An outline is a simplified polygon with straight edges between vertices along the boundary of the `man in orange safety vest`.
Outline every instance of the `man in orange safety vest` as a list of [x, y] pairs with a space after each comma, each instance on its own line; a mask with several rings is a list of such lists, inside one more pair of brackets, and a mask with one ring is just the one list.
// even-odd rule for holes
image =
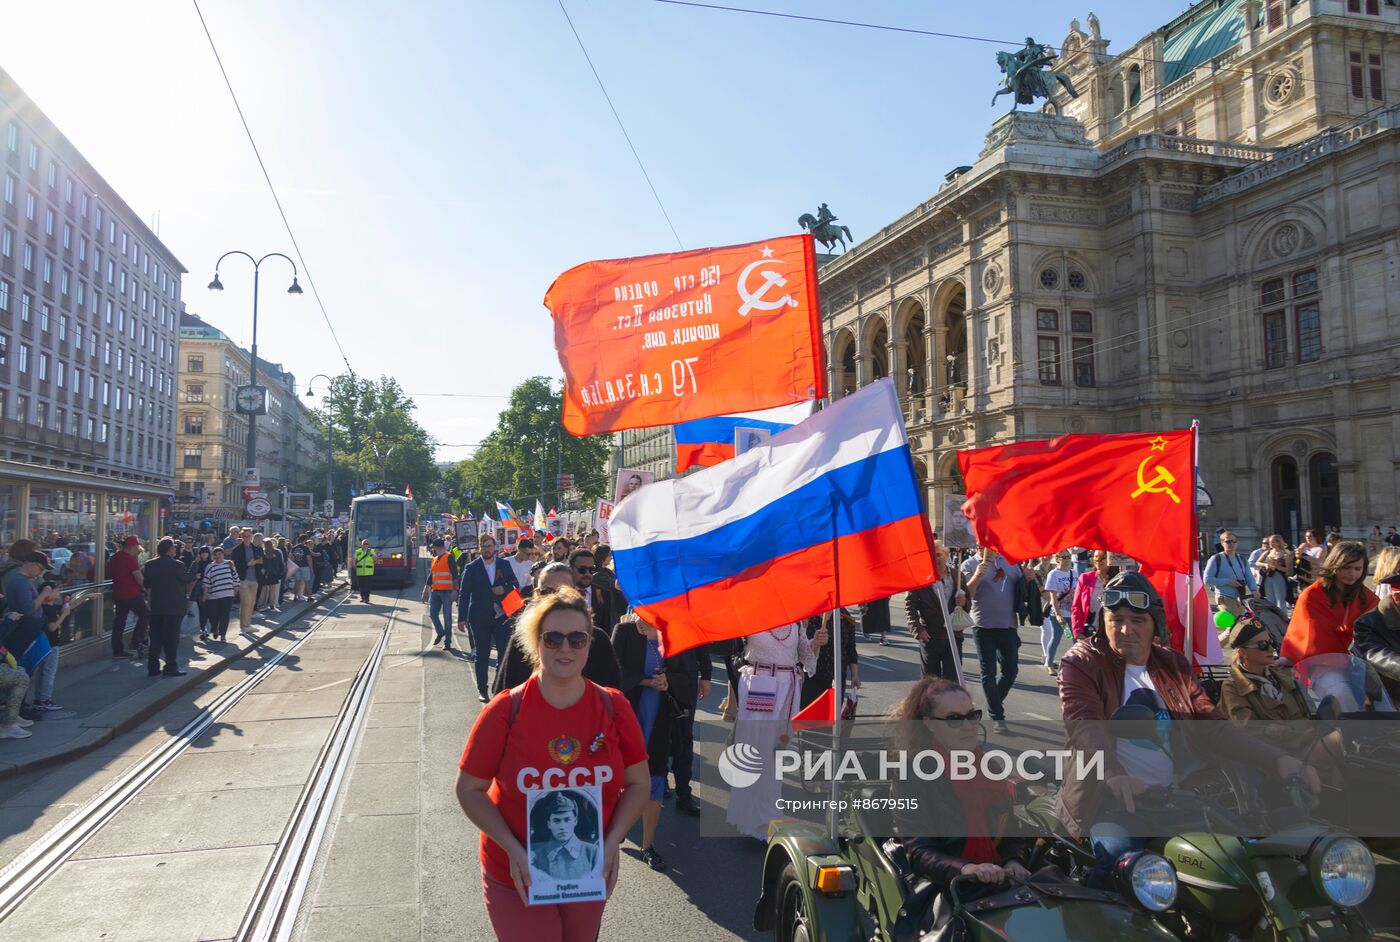
[[435, 629], [434, 647], [439, 642], [443, 643], [444, 650], [452, 650], [452, 606], [457, 583], [458, 573], [456, 560], [445, 549], [445, 541], [435, 537], [429, 544], [432, 559], [428, 579], [424, 587], [422, 602], [429, 604], [429, 613]]

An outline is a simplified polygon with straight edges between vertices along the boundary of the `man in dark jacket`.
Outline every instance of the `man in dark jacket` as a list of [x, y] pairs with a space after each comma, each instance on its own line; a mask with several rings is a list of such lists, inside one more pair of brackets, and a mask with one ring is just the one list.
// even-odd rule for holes
[[1059, 816], [1072, 836], [1089, 838], [1098, 859], [1088, 878], [1090, 887], [1110, 889], [1112, 864], [1123, 854], [1146, 845], [1145, 839], [1129, 836], [1143, 832], [1133, 799], [1152, 786], [1173, 785], [1176, 772], [1171, 752], [1144, 749], [1133, 741], [1114, 738], [1106, 721], [1127, 701], [1153, 700], [1159, 722], [1187, 721], [1181, 725], [1193, 755], [1215, 754], [1218, 759], [1238, 761], [1275, 771], [1281, 779], [1299, 775], [1315, 793], [1320, 786], [1316, 772], [1291, 756], [1256, 739], [1229, 722], [1196, 682], [1185, 656], [1162, 643], [1167, 639], [1164, 607], [1152, 583], [1138, 572], [1120, 573], [1106, 584], [1095, 633], [1077, 642], [1061, 661], [1060, 694], [1068, 748], [1088, 756], [1103, 756], [1104, 779], [1076, 776], [1068, 764], [1064, 784], [1058, 796]]
[[[177, 661], [181, 622], [188, 605], [188, 592], [193, 579], [192, 567], [184, 565], [176, 558], [174, 541], [166, 536], [157, 544], [157, 556], [147, 562], [143, 569], [144, 583], [150, 597], [151, 627], [147, 664], [149, 676], [183, 676], [188, 672], [180, 669]], [[161, 665], [162, 652], [165, 662], [163, 671]]]
[[495, 646], [499, 665], [504, 663], [510, 643], [510, 620], [502, 606], [504, 597], [518, 588], [514, 571], [507, 561], [497, 556], [497, 543], [492, 537], [483, 536], [480, 542], [481, 556], [466, 566], [460, 579], [458, 606], [459, 630], [471, 630], [474, 636], [475, 670], [480, 702], [488, 702], [488, 678], [491, 650]]
[[670, 767], [675, 783], [675, 799], [677, 809], [692, 816], [698, 816], [701, 812], [700, 806], [693, 796], [691, 787], [694, 755], [694, 720], [699, 701], [709, 696], [712, 668], [710, 653], [706, 645], [700, 645], [665, 659], [665, 666], [669, 695], [673, 701], [672, 724], [670, 747]]
[[924, 674], [938, 676], [960, 683], [957, 661], [961, 648], [961, 638], [958, 638], [958, 649], [954, 649], [947, 625], [953, 602], [949, 598], [947, 609], [938, 593], [932, 584], [909, 591], [905, 598], [906, 617], [910, 632], [920, 644], [920, 656]]

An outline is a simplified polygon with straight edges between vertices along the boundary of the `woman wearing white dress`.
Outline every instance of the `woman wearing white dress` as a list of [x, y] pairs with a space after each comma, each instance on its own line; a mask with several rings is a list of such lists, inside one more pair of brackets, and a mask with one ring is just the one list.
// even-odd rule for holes
[[762, 765], [758, 781], [744, 787], [731, 787], [726, 820], [744, 834], [766, 842], [769, 822], [779, 816], [775, 803], [781, 796], [781, 783], [774, 774], [774, 755], [781, 737], [790, 731], [790, 720], [799, 709], [803, 675], [809, 676], [815, 673], [818, 651], [827, 640], [826, 628], [819, 629], [809, 641], [803, 621], [752, 635], [745, 638], [744, 663], [739, 672], [738, 712], [732, 753], [742, 768], [747, 768], [746, 755]]

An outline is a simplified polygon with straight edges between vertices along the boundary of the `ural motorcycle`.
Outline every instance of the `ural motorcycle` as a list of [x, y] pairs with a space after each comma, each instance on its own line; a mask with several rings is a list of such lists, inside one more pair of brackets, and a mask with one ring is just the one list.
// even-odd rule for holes
[[[1370, 939], [1374, 935], [1360, 908], [1376, 887], [1377, 862], [1365, 843], [1349, 833], [1309, 820], [1314, 801], [1299, 778], [1283, 782], [1290, 806], [1266, 814], [1268, 837], [1242, 837], [1260, 825], [1191, 790], [1156, 787], [1135, 799], [1139, 806], [1158, 815], [1200, 821], [1202, 826], [1148, 843], [1173, 865], [1181, 888], [1174, 906], [1158, 920], [1188, 942], [1318, 942], [1336, 939]], [[1129, 704], [1113, 715], [1115, 720], [1130, 721], [1133, 739], [1151, 739], [1155, 713], [1150, 708]]]
[[1162, 856], [1146, 852], [1130, 854], [1120, 861], [1117, 893], [1088, 889], [1067, 876], [1046, 880], [1045, 858], [1031, 859], [1032, 881], [990, 889], [968, 877], [957, 877], [942, 895], [951, 917], [943, 929], [928, 929], [938, 897], [935, 884], [911, 874], [901, 843], [882, 834], [868, 809], [890, 807], [889, 783], [865, 783], [847, 800], [850, 807], [840, 821], [836, 840], [821, 824], [790, 820], [772, 823], [752, 925], [780, 942], [926, 942], [952, 940], [971, 942], [1076, 942], [1080, 940], [1129, 940], [1133, 942], [1173, 942], [1173, 935], [1153, 917], [1173, 905], [1177, 892], [1176, 872]]

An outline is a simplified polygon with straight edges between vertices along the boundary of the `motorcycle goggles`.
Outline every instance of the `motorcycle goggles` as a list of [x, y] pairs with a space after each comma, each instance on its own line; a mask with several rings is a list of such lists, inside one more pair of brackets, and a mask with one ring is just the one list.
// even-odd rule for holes
[[546, 631], [540, 635], [541, 642], [546, 649], [558, 650], [567, 642], [570, 648], [577, 651], [587, 647], [591, 640], [591, 633], [580, 631], [571, 632], [566, 635], [557, 631]]
[[1105, 589], [1103, 595], [1103, 608], [1111, 610], [1126, 606], [1138, 612], [1147, 613], [1152, 610], [1152, 598], [1146, 591], [1135, 590]]

